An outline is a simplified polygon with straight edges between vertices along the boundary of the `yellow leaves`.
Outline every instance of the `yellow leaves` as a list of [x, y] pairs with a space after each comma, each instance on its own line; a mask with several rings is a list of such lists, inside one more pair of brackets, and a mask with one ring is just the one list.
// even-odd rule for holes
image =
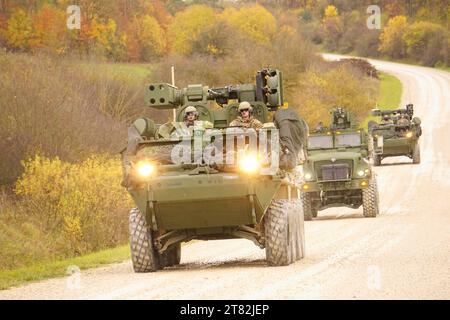
[[388, 25], [384, 29], [380, 36], [380, 41], [379, 50], [395, 58], [402, 58], [405, 54], [405, 44], [403, 38], [404, 33], [407, 27], [407, 18], [401, 15], [392, 18], [388, 21]]
[[276, 32], [276, 21], [274, 16], [265, 8], [259, 5], [245, 6], [239, 10], [233, 9], [227, 9], [221, 14], [221, 18], [244, 35], [263, 44], [268, 44], [273, 38]]
[[440, 25], [435, 23], [424, 21], [418, 21], [408, 26], [404, 33], [402, 38], [407, 48], [408, 57], [409, 56], [429, 66], [433, 66], [437, 63], [441, 62], [449, 61], [450, 56], [449, 55], [450, 32]]
[[103, 155], [91, 157], [80, 163], [72, 164], [64, 162], [57, 158], [51, 159], [40, 156], [36, 156], [24, 163], [24, 173], [17, 181], [15, 189], [16, 194], [22, 196], [22, 200], [36, 215], [41, 216], [43, 221], [47, 221], [47, 228], [54, 226], [61, 229], [64, 236], [70, 242], [72, 250], [78, 252], [80, 243], [87, 237], [91, 239], [96, 237], [96, 232], [101, 229], [100, 224], [107, 223], [109, 216], [119, 209], [130, 208], [132, 204], [130, 197], [121, 186], [121, 167], [119, 159]]
[[57, 158], [51, 160], [37, 155], [36, 157], [24, 162], [24, 173], [21, 178], [17, 181], [15, 188], [16, 194], [33, 198], [33, 200], [40, 201], [44, 200], [52, 202], [57, 202], [61, 196], [60, 192], [64, 187], [66, 177], [70, 168], [69, 164], [63, 162]]
[[129, 53], [130, 57], [135, 60], [139, 60], [150, 61], [152, 58], [163, 55], [166, 51], [167, 47], [165, 32], [155, 18], [146, 14], [145, 16], [134, 19], [130, 27], [127, 31], [127, 36], [125, 40]]
[[208, 44], [207, 47], [207, 52], [211, 54], [212, 55], [216, 55], [220, 53], [219, 47], [218, 49], [215, 45], [211, 44]]
[[[209, 31], [218, 33], [217, 28], [220, 28], [220, 24], [225, 24], [234, 30], [233, 37], [239, 36], [264, 44], [269, 44], [276, 34], [277, 27], [275, 18], [270, 12], [260, 5], [245, 6], [238, 10], [231, 7], [227, 8], [221, 13], [215, 14], [211, 8], [203, 5], [194, 5], [181, 12], [177, 13], [170, 27], [170, 36], [173, 52], [186, 55], [192, 53], [194, 44], [198, 44], [199, 36], [203, 33]], [[223, 53], [219, 45], [212, 40], [208, 43], [202, 43], [205, 41], [200, 41], [202, 48], [195, 48], [200, 52], [206, 52], [213, 55], [218, 55]]]
[[339, 15], [338, 10], [335, 6], [331, 5], [328, 5], [325, 10], [324, 13], [324, 20], [331, 18], [337, 17]]
[[32, 22], [30, 18], [24, 10], [20, 9], [14, 9], [10, 17], [7, 21], [7, 26], [4, 32], [4, 36], [9, 46], [19, 49], [28, 49], [32, 46], [35, 35], [33, 28]]
[[336, 106], [345, 106], [355, 116], [357, 120], [361, 120], [367, 115], [367, 111], [374, 105], [377, 97], [377, 86], [375, 80], [367, 79], [361, 79], [361, 76], [356, 76], [351, 70], [344, 66], [341, 66], [325, 72], [310, 70], [301, 77], [298, 89], [299, 94], [296, 103], [299, 107], [299, 112], [305, 119], [310, 127], [314, 127], [319, 121], [323, 121], [329, 118], [328, 112], [331, 107]]
[[115, 37], [115, 34], [117, 26], [115, 21], [109, 18], [106, 23], [102, 23], [96, 18], [94, 18], [91, 23], [91, 27], [89, 31], [89, 36], [94, 39], [104, 47], [111, 50], [112, 41]]
[[63, 219], [64, 225], [63, 223], [64, 232], [67, 236], [73, 245], [77, 246], [76, 245], [83, 237], [82, 227], [81, 224], [80, 217], [74, 216], [65, 216]]
[[172, 49], [175, 53], [182, 54], [190, 54], [192, 50], [192, 43], [195, 41], [202, 30], [213, 25], [215, 21], [214, 11], [210, 7], [203, 5], [195, 5], [189, 7], [185, 10], [177, 13], [170, 28], [170, 38], [172, 42]]

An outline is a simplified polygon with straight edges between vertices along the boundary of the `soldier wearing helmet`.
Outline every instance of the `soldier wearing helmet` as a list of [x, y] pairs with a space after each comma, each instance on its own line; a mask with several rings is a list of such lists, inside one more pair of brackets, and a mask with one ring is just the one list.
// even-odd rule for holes
[[393, 124], [393, 122], [390, 116], [386, 114], [383, 117], [382, 122], [381, 120], [381, 124]]
[[198, 113], [197, 109], [193, 106], [188, 106], [184, 111], [184, 115], [183, 120], [186, 126], [189, 127], [194, 125], [194, 123], [198, 118]]
[[410, 121], [408, 120], [406, 115], [401, 113], [400, 118], [397, 123], [399, 125], [404, 126], [408, 126], [410, 125]]
[[263, 125], [258, 119], [254, 118], [252, 113], [253, 109], [250, 103], [246, 101], [242, 101], [239, 105], [238, 109], [238, 113], [239, 113], [238, 117], [230, 123], [231, 128], [232, 127], [241, 127], [248, 128], [259, 129], [263, 127]]

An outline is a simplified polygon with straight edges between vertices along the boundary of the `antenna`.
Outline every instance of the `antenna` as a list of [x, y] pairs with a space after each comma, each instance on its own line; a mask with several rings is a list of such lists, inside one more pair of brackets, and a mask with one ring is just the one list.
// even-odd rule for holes
[[[174, 71], [175, 69], [173, 65], [171, 67], [171, 72], [172, 86], [176, 87], [175, 86], [175, 73]], [[173, 111], [173, 120], [175, 123], [176, 119], [176, 108], [174, 108]]]

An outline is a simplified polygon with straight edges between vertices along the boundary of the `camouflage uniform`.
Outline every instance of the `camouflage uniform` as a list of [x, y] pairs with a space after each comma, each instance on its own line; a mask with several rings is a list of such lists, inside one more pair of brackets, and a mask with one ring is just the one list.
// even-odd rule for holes
[[250, 116], [250, 118], [246, 120], [245, 120], [240, 116], [239, 116], [231, 122], [229, 126], [234, 127], [241, 127], [248, 128], [259, 129], [263, 127], [263, 124], [257, 119], [256, 119], [252, 116]]
[[390, 117], [386, 116], [384, 117], [383, 118], [380, 123], [383, 124], [393, 124], [393, 121]]
[[399, 125], [405, 126], [409, 126], [410, 125], [410, 121], [408, 119], [407, 120], [405, 116], [401, 116], [397, 123]]

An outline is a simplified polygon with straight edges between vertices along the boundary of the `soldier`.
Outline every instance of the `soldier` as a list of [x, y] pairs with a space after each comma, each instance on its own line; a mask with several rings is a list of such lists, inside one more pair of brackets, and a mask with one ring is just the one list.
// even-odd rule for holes
[[382, 120], [381, 123], [382, 124], [393, 124], [393, 122], [390, 116], [386, 114], [387, 115], [384, 115]]
[[186, 107], [183, 119], [186, 126], [189, 127], [194, 125], [194, 123], [198, 118], [198, 113], [197, 109], [193, 106], [189, 106], [187, 107]]
[[249, 102], [245, 101], [244, 101], [240, 103], [238, 108], [239, 116], [229, 124], [232, 128], [233, 126], [240, 127], [248, 128], [259, 129], [263, 127], [263, 125], [258, 119], [254, 118], [252, 113], [253, 109]]
[[401, 113], [400, 118], [397, 123], [398, 125], [405, 126], [409, 126], [410, 123], [405, 114], [402, 114]]
[[316, 133], [321, 133], [325, 131], [325, 128], [322, 121], [321, 121], [316, 125], [315, 130]]

